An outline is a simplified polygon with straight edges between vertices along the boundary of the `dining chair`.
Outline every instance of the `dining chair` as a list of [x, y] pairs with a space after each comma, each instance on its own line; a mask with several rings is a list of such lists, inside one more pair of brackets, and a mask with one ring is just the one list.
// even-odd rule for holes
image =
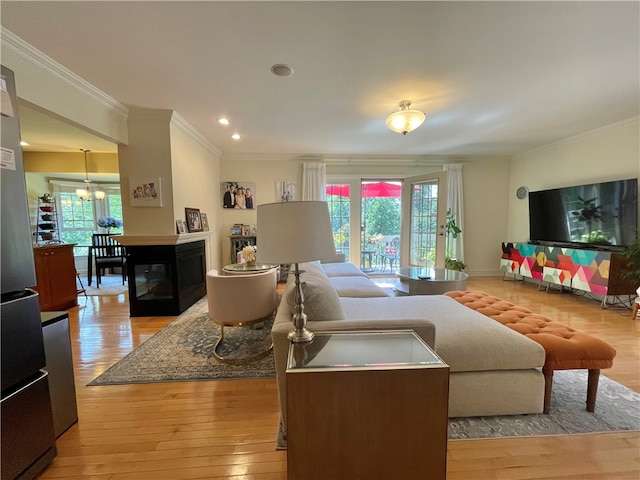
[[[126, 263], [125, 248], [117, 242], [108, 234], [92, 234], [92, 246], [89, 251], [89, 265], [95, 264], [96, 278], [97, 288], [99, 288], [103, 271], [108, 268], [121, 268], [123, 285], [125, 284], [126, 276]], [[88, 280], [91, 285], [91, 276]]]

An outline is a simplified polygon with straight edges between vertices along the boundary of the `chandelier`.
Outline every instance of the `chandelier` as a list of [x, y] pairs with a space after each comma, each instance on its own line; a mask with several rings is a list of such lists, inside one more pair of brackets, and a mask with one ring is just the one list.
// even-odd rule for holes
[[101, 190], [96, 190], [92, 191], [91, 186], [92, 181], [88, 179], [88, 173], [87, 154], [91, 150], [83, 149], [79, 149], [84, 153], [85, 173], [84, 188], [79, 188], [75, 190], [77, 197], [84, 201], [101, 200], [105, 199], [105, 192]]
[[393, 113], [388, 116], [385, 123], [388, 128], [393, 131], [405, 135], [420, 126], [425, 121], [425, 114], [418, 110], [414, 110], [410, 109], [411, 102], [407, 100], [404, 100], [399, 103], [401, 110]]

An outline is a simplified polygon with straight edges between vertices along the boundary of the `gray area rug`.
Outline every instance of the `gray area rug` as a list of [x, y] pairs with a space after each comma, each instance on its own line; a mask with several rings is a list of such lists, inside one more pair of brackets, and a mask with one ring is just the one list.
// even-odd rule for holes
[[[272, 353], [254, 363], [238, 366], [221, 363], [212, 355], [215, 342], [220, 335], [220, 327], [209, 320], [207, 302], [205, 296], [163, 329], [88, 384], [91, 386], [139, 383], [227, 379], [240, 378], [266, 378], [275, 377], [275, 369]], [[265, 321], [263, 328], [234, 327], [225, 327], [225, 339], [217, 351], [226, 357], [235, 358], [249, 356], [264, 350], [268, 347], [271, 341], [270, 334], [272, 320]]]
[[[624, 431], [640, 431], [640, 395], [624, 386], [602, 375], [600, 377], [595, 413], [588, 413], [585, 408], [587, 377], [587, 372], [578, 370], [554, 371], [554, 383], [552, 393], [551, 411], [549, 415], [539, 414], [504, 416], [453, 418], [449, 420], [448, 435], [449, 440], [556, 435], [579, 434]], [[286, 433], [281, 422], [275, 443], [278, 449], [286, 449]]]

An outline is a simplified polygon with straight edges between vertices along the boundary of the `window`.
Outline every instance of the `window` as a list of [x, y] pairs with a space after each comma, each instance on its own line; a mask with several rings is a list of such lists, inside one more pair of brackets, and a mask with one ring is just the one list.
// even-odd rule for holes
[[74, 251], [75, 256], [83, 256], [88, 254], [87, 246], [91, 245], [91, 238], [92, 234], [102, 230], [97, 225], [97, 219], [102, 216], [111, 216], [122, 220], [122, 201], [119, 187], [105, 188], [101, 185], [106, 194], [105, 199], [101, 201], [83, 201], [78, 198], [75, 192], [76, 186], [69, 184], [55, 186], [59, 215], [58, 220], [61, 240], [66, 243], [74, 243], [78, 245]]
[[335, 246], [338, 253], [345, 253], [345, 261], [349, 261], [349, 245], [350, 223], [350, 209], [349, 184], [328, 184], [326, 187], [326, 195], [330, 216]]

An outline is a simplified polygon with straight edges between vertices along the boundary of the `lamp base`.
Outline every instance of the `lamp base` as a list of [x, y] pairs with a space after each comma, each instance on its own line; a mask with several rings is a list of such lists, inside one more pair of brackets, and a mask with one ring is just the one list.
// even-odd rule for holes
[[291, 330], [288, 334], [288, 339], [293, 343], [304, 343], [312, 341], [314, 337], [314, 333], [305, 327], [301, 327], [303, 328]]

